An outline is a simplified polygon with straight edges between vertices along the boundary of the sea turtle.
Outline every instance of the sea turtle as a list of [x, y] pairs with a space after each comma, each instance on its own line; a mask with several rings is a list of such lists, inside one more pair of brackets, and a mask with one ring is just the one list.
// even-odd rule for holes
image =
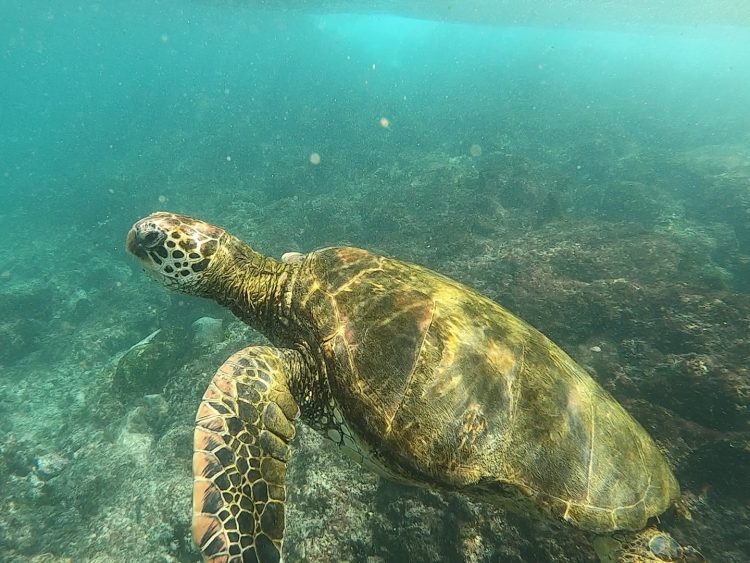
[[464, 492], [537, 515], [551, 515], [608, 540], [599, 544], [602, 560], [665, 561], [682, 559], [684, 551], [667, 533], [646, 527], [649, 519], [663, 513], [679, 497], [679, 486], [664, 457], [646, 431], [574, 361], [546, 337], [496, 303], [456, 281], [425, 268], [351, 247], [326, 248], [282, 262], [265, 256], [225, 230], [185, 215], [157, 212], [137, 222], [128, 233], [126, 246], [148, 273], [172, 290], [213, 299], [262, 332], [276, 347], [252, 346], [235, 353], [217, 370], [198, 408], [194, 438], [193, 536], [206, 562], [280, 562], [285, 521], [285, 473], [298, 418], [331, 440], [365, 466], [399, 481]]

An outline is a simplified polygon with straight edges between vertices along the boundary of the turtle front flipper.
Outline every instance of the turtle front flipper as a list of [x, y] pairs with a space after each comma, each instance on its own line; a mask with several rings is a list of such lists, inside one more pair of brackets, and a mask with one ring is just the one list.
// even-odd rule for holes
[[299, 409], [286, 383], [299, 375], [302, 365], [294, 351], [259, 346], [246, 348], [234, 354], [219, 368], [204, 395], [197, 414], [194, 441], [193, 471], [194, 477], [192, 530], [194, 539], [206, 561], [213, 563], [249, 562], [272, 563], [281, 561], [283, 536], [285, 524], [285, 477], [290, 445], [295, 433], [294, 420], [298, 417]]

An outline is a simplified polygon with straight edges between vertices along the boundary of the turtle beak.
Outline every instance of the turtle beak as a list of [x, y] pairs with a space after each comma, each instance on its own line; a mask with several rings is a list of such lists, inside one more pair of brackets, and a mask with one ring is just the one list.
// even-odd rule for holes
[[152, 223], [145, 220], [135, 223], [128, 233], [126, 240], [126, 249], [138, 258], [143, 260], [148, 257], [147, 250], [151, 250], [162, 244], [166, 238], [166, 235], [162, 229], [155, 227]]
[[126, 242], [126, 250], [135, 256], [140, 259], [144, 259], [148, 256], [145, 251], [138, 241], [137, 230], [136, 232], [137, 223], [129, 231], [127, 235]]

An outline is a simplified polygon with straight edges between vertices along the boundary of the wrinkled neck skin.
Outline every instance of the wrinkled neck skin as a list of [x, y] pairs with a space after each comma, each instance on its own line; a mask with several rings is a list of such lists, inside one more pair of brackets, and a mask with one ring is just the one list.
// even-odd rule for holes
[[237, 317], [261, 332], [270, 340], [276, 344], [284, 344], [284, 320], [288, 318], [288, 309], [286, 296], [295, 266], [282, 263], [257, 252], [246, 243], [227, 233], [223, 237], [215, 258], [215, 267], [207, 272], [208, 283], [205, 295], [231, 310]]

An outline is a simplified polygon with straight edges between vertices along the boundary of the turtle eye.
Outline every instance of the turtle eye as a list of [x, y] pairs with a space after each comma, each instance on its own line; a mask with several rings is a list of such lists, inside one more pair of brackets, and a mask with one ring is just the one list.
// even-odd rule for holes
[[138, 240], [139, 244], [144, 248], [151, 249], [159, 245], [166, 238], [163, 232], [156, 230], [151, 230], [144, 233], [140, 233]]

